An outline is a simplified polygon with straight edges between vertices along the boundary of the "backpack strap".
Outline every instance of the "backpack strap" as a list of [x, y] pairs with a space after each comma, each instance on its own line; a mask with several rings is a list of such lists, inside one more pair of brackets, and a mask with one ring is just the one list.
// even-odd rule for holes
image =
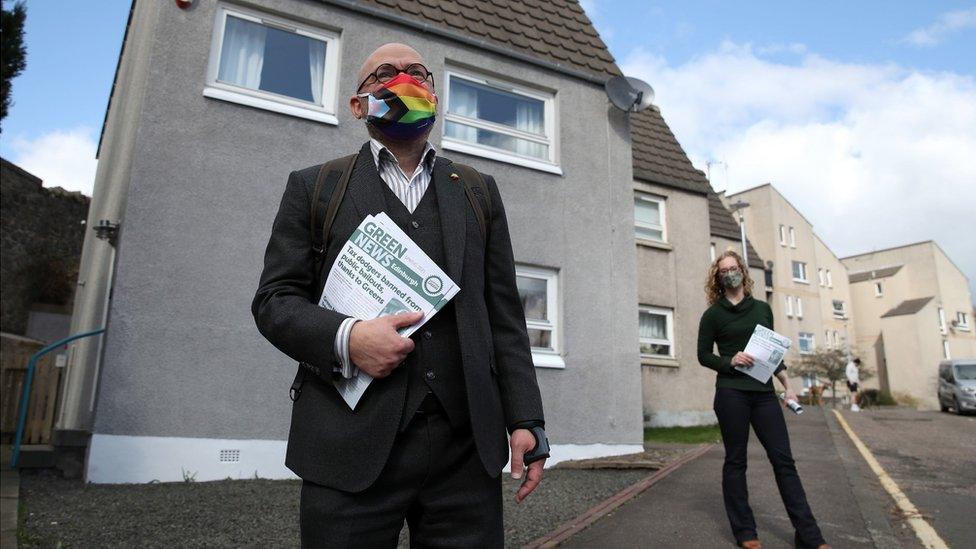
[[[310, 217], [311, 246], [315, 261], [316, 281], [319, 277], [324, 261], [330, 232], [338, 210], [348, 186], [348, 182], [358, 157], [358, 153], [326, 162], [320, 167], [312, 195]], [[320, 196], [324, 188], [330, 188], [330, 197], [322, 227], [318, 230], [316, 220]]]
[[482, 234], [483, 242], [487, 246], [492, 209], [491, 195], [488, 191], [483, 176], [475, 169], [467, 165], [454, 162], [453, 166], [460, 174], [466, 196], [476, 216]]

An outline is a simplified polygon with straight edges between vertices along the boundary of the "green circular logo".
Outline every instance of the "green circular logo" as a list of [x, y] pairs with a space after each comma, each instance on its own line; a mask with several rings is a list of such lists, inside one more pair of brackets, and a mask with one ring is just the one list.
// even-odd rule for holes
[[443, 288], [443, 281], [438, 277], [433, 275], [426, 278], [424, 282], [424, 290], [430, 295], [435, 295], [440, 292]]

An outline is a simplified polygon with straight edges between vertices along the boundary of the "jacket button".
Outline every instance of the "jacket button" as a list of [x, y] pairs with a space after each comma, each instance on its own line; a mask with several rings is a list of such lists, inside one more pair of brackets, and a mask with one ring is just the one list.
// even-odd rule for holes
[[425, 331], [423, 335], [424, 338], [428, 340], [432, 338], [432, 333], [429, 331]]
[[420, 227], [420, 225], [418, 221], [415, 220], [411, 222], [411, 225], [416, 229]]
[[427, 370], [425, 374], [426, 379], [429, 380], [434, 380], [436, 377], [435, 372], [431, 370]]

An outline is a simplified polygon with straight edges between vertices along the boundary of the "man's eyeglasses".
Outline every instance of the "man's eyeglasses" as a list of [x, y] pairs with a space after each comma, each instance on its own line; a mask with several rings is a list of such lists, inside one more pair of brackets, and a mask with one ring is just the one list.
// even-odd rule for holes
[[404, 73], [411, 77], [418, 83], [423, 83], [429, 79], [431, 86], [433, 86], [433, 75], [423, 64], [415, 63], [409, 65], [403, 69], [399, 69], [391, 64], [385, 63], [378, 67], [375, 71], [367, 76], [361, 83], [357, 89], [357, 91], [361, 90], [363, 86], [372, 81], [383, 83], [389, 82], [399, 74]]

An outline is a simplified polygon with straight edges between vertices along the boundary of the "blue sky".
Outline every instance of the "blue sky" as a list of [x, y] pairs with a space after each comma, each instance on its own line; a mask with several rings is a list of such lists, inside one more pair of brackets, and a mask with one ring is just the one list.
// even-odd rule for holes
[[[963, 270], [976, 290], [976, 240], [960, 228], [976, 217], [976, 165], [966, 160], [976, 148], [976, 2], [834, 1], [669, 2], [586, 0], [582, 4], [625, 72], [653, 84], [663, 115], [697, 167], [713, 162], [712, 185], [733, 192], [770, 181], [812, 222], [819, 235], [840, 256], [934, 238]], [[0, 154], [44, 178], [45, 183], [90, 193], [95, 167], [94, 155], [130, 4], [129, 0], [71, 1], [27, 0], [27, 70], [13, 82], [13, 103], [0, 135]]]

